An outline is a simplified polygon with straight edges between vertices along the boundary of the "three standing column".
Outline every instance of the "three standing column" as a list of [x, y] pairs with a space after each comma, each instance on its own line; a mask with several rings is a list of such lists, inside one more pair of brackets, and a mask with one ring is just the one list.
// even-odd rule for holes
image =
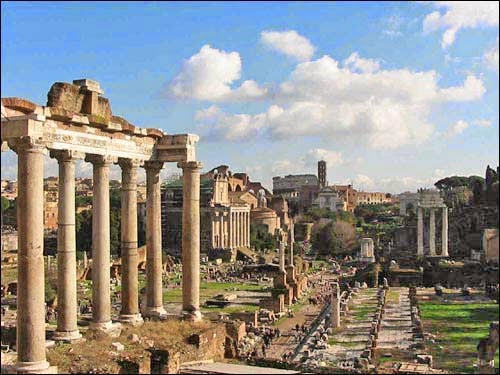
[[194, 161], [189, 162], [179, 162], [178, 167], [183, 169], [183, 203], [182, 226], [182, 256], [183, 278], [182, 282], [183, 298], [183, 314], [190, 320], [196, 321], [201, 320], [201, 314], [199, 304], [200, 270], [200, 171], [202, 166], [200, 162]]
[[435, 209], [431, 207], [430, 212], [429, 235], [429, 244], [430, 256], [436, 256], [435, 237], [436, 228], [435, 223]]
[[92, 218], [92, 321], [90, 327], [91, 329], [108, 330], [112, 328], [111, 313], [110, 278], [110, 206], [109, 183], [109, 167], [114, 162], [114, 157], [99, 155], [86, 155], [85, 161], [93, 163], [93, 195]]
[[124, 159], [120, 158], [118, 161], [122, 171], [121, 222], [121, 241], [122, 263], [122, 277], [121, 296], [122, 302], [120, 316], [120, 322], [138, 325], [144, 322], [139, 312], [138, 297], [138, 253], [137, 249], [138, 243], [137, 212], [137, 168], [140, 164], [140, 160]]
[[417, 211], [417, 256], [424, 256], [424, 233], [423, 214], [423, 208], [418, 206]]
[[43, 205], [44, 199], [43, 180], [45, 147], [37, 144], [28, 137], [15, 141], [15, 145], [10, 145], [18, 155], [18, 185], [19, 189], [17, 201], [18, 247], [18, 271], [16, 344], [17, 356], [16, 371], [20, 373], [40, 373], [48, 370], [49, 364], [46, 360], [45, 333], [45, 316], [44, 267], [43, 250], [44, 226]]
[[147, 298], [147, 302], [144, 314], [151, 317], [158, 317], [166, 314], [163, 304], [162, 285], [162, 275], [161, 220], [161, 189], [160, 172], [163, 166], [163, 162], [157, 161], [146, 161], [144, 166], [146, 170], [147, 195], [146, 210], [146, 241], [147, 247], [146, 262], [147, 284], [146, 288]]
[[441, 255], [444, 256], [449, 256], [448, 251], [448, 207], [444, 206], [442, 210], [442, 248]]
[[77, 292], [76, 269], [76, 241], [75, 218], [75, 161], [84, 157], [84, 153], [66, 150], [58, 151], [54, 150], [49, 153], [52, 158], [56, 158], [59, 164], [59, 193], [58, 216], [57, 245], [57, 253], [58, 271], [57, 288], [58, 306], [57, 327], [53, 337], [56, 340], [74, 340], [82, 338], [77, 326]]

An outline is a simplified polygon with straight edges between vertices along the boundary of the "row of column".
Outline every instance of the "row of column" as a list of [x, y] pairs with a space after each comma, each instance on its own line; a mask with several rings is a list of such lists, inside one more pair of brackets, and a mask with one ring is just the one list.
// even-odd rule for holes
[[[417, 256], [424, 256], [424, 231], [423, 208], [418, 206], [417, 213]], [[429, 231], [429, 246], [430, 256], [437, 256], [436, 249], [435, 239], [436, 231], [435, 214], [436, 208], [430, 208]], [[448, 207], [442, 207], [442, 234], [441, 232], [442, 240], [442, 247], [441, 256], [448, 256]]]
[[236, 211], [230, 213], [230, 242], [229, 247], [233, 248], [237, 247], [246, 246], [250, 246], [250, 212], [240, 212]]
[[[46, 148], [28, 139], [16, 140], [12, 147], [18, 155], [18, 225], [19, 247], [18, 257], [17, 372], [41, 372], [49, 367], [45, 353], [45, 324], [44, 291], [44, 278], [43, 245], [43, 165]], [[59, 195], [58, 218], [58, 320], [54, 339], [72, 340], [81, 337], [77, 325], [76, 254], [75, 211], [75, 161], [84, 158], [84, 153], [67, 150], [50, 152], [50, 156], [59, 161]], [[111, 328], [110, 263], [110, 232], [109, 167], [117, 158], [89, 154], [84, 159], [93, 164], [92, 282], [92, 317], [91, 328], [106, 330]], [[121, 233], [122, 261], [122, 306], [119, 321], [136, 324], [142, 321], [138, 303], [137, 200], [137, 169], [141, 161], [121, 158], [117, 160], [122, 170]], [[182, 256], [183, 268], [183, 313], [195, 321], [201, 317], [199, 309], [199, 187], [201, 162], [179, 162], [178, 167], [182, 168], [184, 189]], [[160, 171], [164, 162], [146, 161], [144, 165], [147, 177], [147, 299], [145, 315], [152, 316], [164, 314], [162, 295], [161, 211], [160, 190]]]

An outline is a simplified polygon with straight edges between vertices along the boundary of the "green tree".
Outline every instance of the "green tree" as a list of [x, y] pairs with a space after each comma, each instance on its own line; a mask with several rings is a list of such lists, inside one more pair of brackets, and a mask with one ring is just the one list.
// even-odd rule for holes
[[332, 221], [323, 226], [316, 229], [312, 237], [312, 247], [321, 255], [337, 255], [351, 251], [356, 246], [356, 232], [353, 225], [344, 221], [338, 220], [336, 221]]
[[1, 199], [1, 211], [2, 213], [6, 211], [10, 206], [10, 202], [6, 197], [2, 196]]
[[263, 225], [258, 225], [250, 224], [250, 244], [258, 251], [266, 249], [274, 249], [277, 247], [277, 243], [276, 239], [272, 234], [268, 233], [267, 226]]

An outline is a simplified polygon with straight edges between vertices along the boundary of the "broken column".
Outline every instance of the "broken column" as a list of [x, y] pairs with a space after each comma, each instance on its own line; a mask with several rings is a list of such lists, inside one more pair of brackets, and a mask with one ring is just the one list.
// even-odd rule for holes
[[335, 282], [331, 284], [332, 291], [331, 308], [331, 320], [330, 320], [332, 329], [333, 328], [338, 328], [340, 325], [340, 298], [339, 291], [340, 293], [339, 283]]
[[193, 321], [201, 320], [202, 316], [200, 311], [199, 300], [200, 276], [200, 171], [202, 167], [202, 163], [195, 161], [189, 162], [179, 162], [177, 166], [183, 169], [183, 203], [182, 226], [182, 255], [183, 277], [182, 283], [183, 297], [183, 312], [184, 316]]

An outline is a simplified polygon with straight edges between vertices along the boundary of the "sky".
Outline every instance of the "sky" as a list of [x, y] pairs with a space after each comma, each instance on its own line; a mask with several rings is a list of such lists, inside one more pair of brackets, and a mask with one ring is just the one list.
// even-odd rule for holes
[[[398, 193], [432, 185], [437, 179], [452, 175], [483, 175], [487, 164], [495, 168], [499, 163], [499, 2], [171, 2], [17, 2], [1, 1], [1, 96], [24, 98], [45, 106], [47, 93], [54, 81], [71, 82], [75, 79], [88, 78], [99, 82], [115, 114], [125, 118], [136, 126], [158, 128], [167, 133], [194, 133], [200, 136], [196, 154], [206, 171], [224, 163], [235, 172], [248, 172], [252, 181], [259, 181], [272, 190], [272, 176], [317, 172], [317, 160], [327, 160], [327, 178], [330, 184], [352, 183], [357, 190]], [[2, 152], [1, 179], [17, 177], [17, 156], [11, 151]], [[46, 157], [45, 176], [57, 175], [57, 163]], [[81, 162], [77, 170], [77, 176], [91, 176], [91, 164]], [[163, 177], [179, 171], [172, 162], [164, 168]], [[112, 166], [112, 177], [119, 178], [120, 167]]]

